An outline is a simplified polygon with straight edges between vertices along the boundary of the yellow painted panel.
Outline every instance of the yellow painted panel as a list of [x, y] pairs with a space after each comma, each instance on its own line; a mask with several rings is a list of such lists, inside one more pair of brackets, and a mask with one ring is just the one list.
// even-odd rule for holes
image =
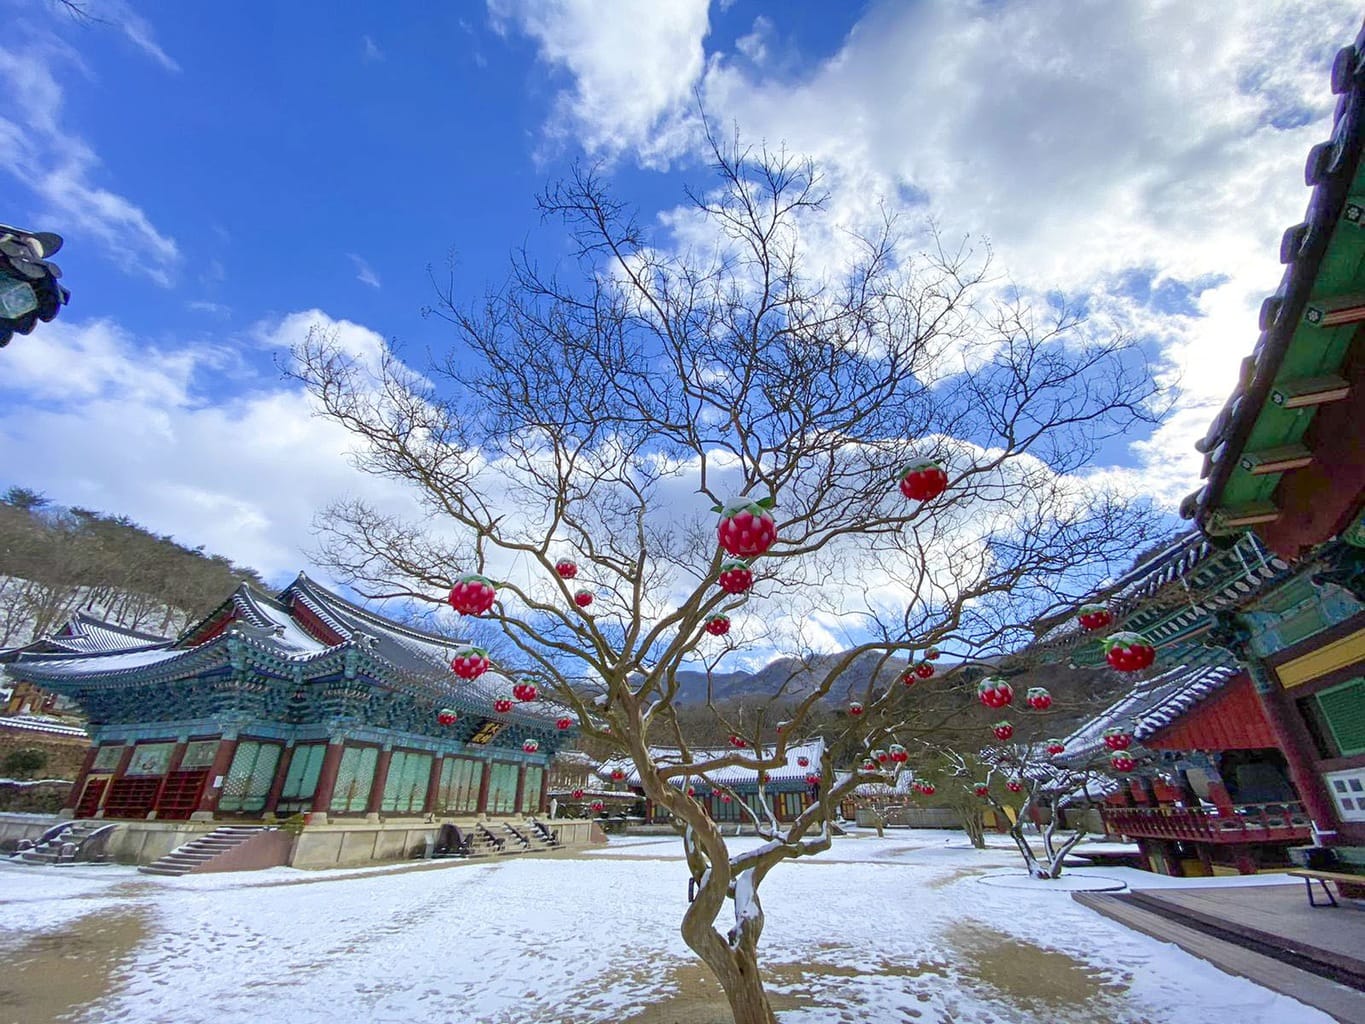
[[1289, 689], [1298, 686], [1365, 659], [1365, 628], [1277, 667], [1275, 671], [1285, 689]]

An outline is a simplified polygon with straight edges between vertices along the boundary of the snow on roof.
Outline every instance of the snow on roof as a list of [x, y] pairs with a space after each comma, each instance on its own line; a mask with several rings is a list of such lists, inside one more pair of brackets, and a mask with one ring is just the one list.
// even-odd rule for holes
[[102, 620], [83, 612], [79, 612], [71, 617], [62, 635], [53, 637], [53, 641], [74, 650], [89, 652], [122, 650], [150, 645], [163, 645], [171, 643], [173, 639], [148, 632], [136, 630], [114, 623]]
[[[816, 739], [787, 747], [785, 765], [767, 770], [769, 783], [799, 781], [803, 786], [807, 772], [818, 771], [825, 748], [823, 738]], [[704, 762], [738, 754], [749, 757], [758, 756], [761, 752], [731, 748], [694, 748], [689, 751], [690, 761], [685, 763], [679, 748], [651, 747], [648, 753], [652, 762], [662, 766]], [[757, 767], [737, 765], [706, 772], [706, 778], [714, 784], [732, 786], [757, 786]], [[607, 780], [615, 769], [625, 772], [624, 783], [629, 786], [640, 786], [639, 774], [632, 758], [620, 757], [606, 760], [597, 767], [596, 775]], [[687, 776], [680, 776], [673, 781], [675, 785], [684, 785]], [[799, 764], [802, 757], [808, 761], [807, 765]]]
[[1066, 751], [1060, 758], [1063, 763], [1091, 759], [1103, 749], [1103, 731], [1113, 727], [1132, 729], [1139, 741], [1168, 725], [1237, 675], [1240, 670], [1236, 666], [1216, 665], [1179, 665], [1151, 679], [1138, 681], [1130, 692], [1094, 718], [1084, 724], [1064, 740]]
[[84, 738], [88, 735], [82, 727], [62, 723], [52, 719], [25, 715], [0, 716], [0, 728], [10, 728], [28, 732]]

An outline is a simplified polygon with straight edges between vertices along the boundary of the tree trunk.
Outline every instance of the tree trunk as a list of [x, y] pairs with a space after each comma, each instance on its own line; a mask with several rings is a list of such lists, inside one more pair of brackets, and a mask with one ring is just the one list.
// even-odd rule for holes
[[682, 934], [687, 943], [711, 969], [723, 989], [736, 1024], [777, 1024], [761, 979], [755, 953], [750, 950], [730, 948], [709, 925], [703, 925], [704, 935], [695, 935], [685, 919]]

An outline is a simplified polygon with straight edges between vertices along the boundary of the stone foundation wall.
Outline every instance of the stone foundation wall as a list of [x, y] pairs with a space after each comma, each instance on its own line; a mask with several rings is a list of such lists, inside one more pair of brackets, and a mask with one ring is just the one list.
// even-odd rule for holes
[[26, 730], [8, 728], [0, 717], [0, 763], [8, 755], [18, 750], [35, 749], [44, 752], [48, 758], [47, 764], [38, 773], [38, 778], [74, 780], [79, 771], [90, 745], [88, 739], [81, 737], [52, 737]]

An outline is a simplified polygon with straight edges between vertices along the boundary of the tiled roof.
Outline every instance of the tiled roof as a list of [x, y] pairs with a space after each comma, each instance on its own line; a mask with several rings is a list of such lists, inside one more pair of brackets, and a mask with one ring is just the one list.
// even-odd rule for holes
[[[1268, 550], [1255, 534], [1243, 534], [1230, 545], [1216, 546], [1192, 530], [1119, 578], [1103, 592], [1105, 602], [1117, 618], [1111, 631], [1134, 628], [1159, 648], [1196, 633], [1207, 625], [1209, 613], [1235, 605], [1255, 594], [1268, 583], [1290, 573], [1289, 564]], [[1034, 646], [1041, 649], [1075, 649], [1079, 644], [1096, 641], [1096, 634], [1085, 632], [1074, 619], [1067, 619], [1045, 634]]]
[[[229, 644], [238, 644], [242, 650], [306, 671], [331, 672], [351, 652], [360, 652], [376, 669], [475, 706], [486, 706], [498, 697], [511, 697], [512, 681], [493, 669], [472, 681], [456, 680], [451, 674], [448, 662], [461, 642], [400, 625], [349, 602], [301, 575], [276, 598], [243, 584], [203, 622], [187, 631], [173, 648], [164, 641], [132, 649], [78, 653], [24, 653], [19, 656], [9, 673], [41, 685], [69, 681], [118, 684], [136, 679], [160, 682], [189, 677], [225, 663], [229, 658]], [[514, 705], [513, 711], [500, 717], [541, 722], [566, 712], [559, 703], [543, 699]], [[294, 597], [342, 639], [333, 646], [312, 635], [291, 610]], [[205, 642], [183, 646], [202, 632], [205, 624], [225, 614], [231, 605], [234, 621], [228, 629]]]
[[1170, 723], [1206, 697], [1215, 692], [1241, 670], [1232, 665], [1182, 665], [1170, 669], [1153, 678], [1138, 681], [1130, 692], [1100, 714], [1083, 725], [1064, 740], [1066, 751], [1057, 759], [1063, 763], [1084, 763], [1107, 751], [1102, 739], [1104, 730], [1114, 727], [1131, 729], [1139, 742]]
[[[768, 770], [769, 783], [799, 782], [803, 785], [807, 773], [819, 770], [824, 751], [824, 739], [817, 739], [788, 747], [786, 764]], [[739, 765], [707, 772], [705, 777], [716, 785], [757, 787], [757, 768]], [[597, 767], [596, 774], [603, 779], [609, 779], [613, 771], [619, 769], [625, 773], [624, 784], [628, 786], [640, 786], [640, 777], [632, 758], [626, 757], [607, 759]], [[732, 748], [694, 749], [690, 751], [691, 763], [700, 763], [737, 754], [753, 757], [754, 751], [738, 751]], [[650, 759], [659, 765], [675, 765], [684, 763], [678, 748], [650, 747]], [[809, 766], [801, 766], [797, 760], [802, 757], [808, 758]], [[685, 785], [686, 776], [674, 780], [676, 785]]]
[[88, 735], [84, 728], [63, 723], [48, 719], [24, 715], [0, 716], [0, 728], [9, 728], [32, 734], [45, 734], [65, 737], [84, 738]]

